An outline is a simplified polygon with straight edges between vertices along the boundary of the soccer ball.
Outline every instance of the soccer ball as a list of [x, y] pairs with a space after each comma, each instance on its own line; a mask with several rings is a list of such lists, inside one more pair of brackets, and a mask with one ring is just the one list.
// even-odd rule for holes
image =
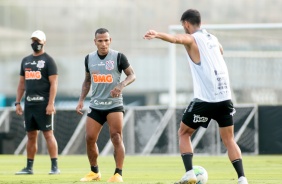
[[206, 184], [208, 180], [208, 174], [206, 170], [201, 166], [193, 166], [193, 170], [197, 178], [197, 183], [195, 184]]

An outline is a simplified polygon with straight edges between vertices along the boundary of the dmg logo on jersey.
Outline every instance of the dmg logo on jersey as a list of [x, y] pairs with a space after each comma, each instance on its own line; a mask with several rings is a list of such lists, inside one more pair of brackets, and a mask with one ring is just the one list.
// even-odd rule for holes
[[113, 82], [113, 78], [111, 74], [92, 74], [94, 84], [95, 83], [111, 83]]
[[207, 122], [208, 120], [208, 118], [206, 117], [200, 117], [200, 115], [198, 115], [194, 114], [194, 118], [193, 121], [194, 123]]
[[108, 61], [106, 61], [106, 69], [109, 70], [113, 70], [114, 68], [114, 61], [110, 60]]
[[37, 80], [41, 79], [42, 75], [41, 77], [41, 72], [39, 71], [25, 71], [25, 79], [28, 80], [32, 80], [36, 79]]

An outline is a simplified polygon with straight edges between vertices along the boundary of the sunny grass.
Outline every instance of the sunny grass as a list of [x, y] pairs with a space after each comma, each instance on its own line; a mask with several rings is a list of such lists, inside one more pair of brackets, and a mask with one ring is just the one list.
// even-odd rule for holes
[[[26, 163], [26, 157], [23, 155], [0, 155], [0, 184], [65, 184], [82, 183], [78, 180], [90, 171], [90, 167], [86, 155], [59, 156], [59, 167], [61, 171], [61, 175], [48, 175], [50, 168], [50, 158], [46, 155], [36, 155], [34, 166], [34, 175], [28, 176], [13, 175], [18, 171], [24, 167]], [[127, 155], [124, 162], [123, 175], [124, 183], [147, 184], [164, 184], [173, 183], [181, 178], [184, 173], [184, 167], [180, 156], [178, 155], [169, 156], [165, 155], [141, 156], [131, 156]], [[266, 155], [264, 156], [243, 156], [244, 160], [245, 172], [250, 184], [274, 184], [281, 183], [282, 179], [282, 155]], [[208, 171], [209, 177], [208, 184], [237, 184], [237, 177], [232, 165], [230, 163], [227, 156], [200, 156], [196, 154], [194, 156], [194, 165], [198, 165], [202, 166]], [[107, 179], [113, 174], [115, 167], [113, 156], [101, 156], [98, 161], [99, 163], [99, 168], [102, 174], [102, 180], [98, 184], [106, 183]]]

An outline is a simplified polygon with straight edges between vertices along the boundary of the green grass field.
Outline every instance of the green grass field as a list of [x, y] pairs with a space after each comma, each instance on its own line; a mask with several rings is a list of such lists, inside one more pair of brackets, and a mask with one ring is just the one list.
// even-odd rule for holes
[[[7, 184], [13, 183], [18, 184], [65, 184], [82, 183], [78, 180], [91, 170], [90, 169], [86, 155], [59, 156], [59, 167], [61, 171], [61, 175], [48, 175], [50, 168], [50, 160], [48, 156], [44, 155], [37, 155], [34, 164], [34, 175], [15, 175], [15, 173], [24, 167], [26, 163], [26, 157], [22, 155], [18, 156], [12, 155], [0, 155], [0, 183]], [[123, 175], [124, 183], [151, 184], [162, 184], [173, 183], [181, 178], [184, 173], [184, 167], [180, 156], [169, 156], [155, 155], [153, 156], [126, 156], [123, 171]], [[245, 172], [248, 178], [250, 184], [278, 184], [282, 183], [282, 155], [276, 155], [274, 156], [244, 156]], [[233, 168], [226, 156], [200, 156], [194, 155], [194, 165], [201, 165], [208, 171], [209, 177], [208, 184], [237, 184], [237, 177]], [[102, 174], [102, 180], [94, 183], [105, 183], [109, 177], [113, 174], [115, 168], [114, 161], [112, 156], [99, 157], [99, 167]]]

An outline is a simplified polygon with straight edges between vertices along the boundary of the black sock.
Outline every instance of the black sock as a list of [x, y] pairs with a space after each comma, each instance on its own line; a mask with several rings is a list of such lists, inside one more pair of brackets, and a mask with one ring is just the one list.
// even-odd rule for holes
[[27, 167], [28, 169], [32, 169], [33, 167], [34, 160], [32, 159], [27, 159]]
[[243, 159], [237, 159], [232, 161], [233, 166], [235, 169], [237, 173], [239, 179], [241, 176], [245, 176], [244, 173], [243, 165], [242, 160]]
[[99, 170], [98, 166], [91, 166], [91, 171], [95, 173], [98, 173], [99, 171]]
[[53, 169], [57, 169], [58, 168], [57, 163], [57, 158], [51, 158], [51, 168]]
[[193, 153], [184, 153], [181, 155], [185, 168], [186, 172], [192, 169], [193, 167], [192, 163]]
[[118, 173], [118, 174], [122, 176], [122, 169], [116, 168], [114, 174]]

